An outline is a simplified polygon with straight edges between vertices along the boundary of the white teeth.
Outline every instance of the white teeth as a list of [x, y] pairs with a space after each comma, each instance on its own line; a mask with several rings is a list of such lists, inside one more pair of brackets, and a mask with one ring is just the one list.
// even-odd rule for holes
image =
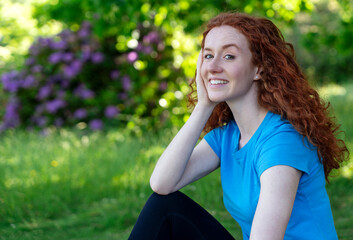
[[213, 85], [221, 84], [225, 84], [228, 82], [224, 80], [210, 80], [210, 83]]

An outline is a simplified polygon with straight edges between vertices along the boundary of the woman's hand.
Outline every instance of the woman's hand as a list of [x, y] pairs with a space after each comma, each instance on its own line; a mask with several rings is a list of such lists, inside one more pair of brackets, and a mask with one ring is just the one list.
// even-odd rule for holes
[[203, 51], [201, 50], [199, 54], [198, 60], [197, 63], [196, 75], [195, 79], [197, 87], [198, 102], [197, 105], [199, 105], [207, 107], [211, 107], [211, 108], [215, 107], [217, 103], [212, 102], [209, 98], [208, 95], [204, 80], [203, 79], [201, 75], [201, 68], [203, 61]]

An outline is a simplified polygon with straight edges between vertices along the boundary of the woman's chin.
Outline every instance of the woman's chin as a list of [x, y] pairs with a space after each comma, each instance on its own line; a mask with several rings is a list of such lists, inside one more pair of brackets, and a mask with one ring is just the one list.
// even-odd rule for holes
[[215, 103], [220, 103], [225, 101], [224, 97], [220, 96], [209, 96], [210, 101], [214, 102]]

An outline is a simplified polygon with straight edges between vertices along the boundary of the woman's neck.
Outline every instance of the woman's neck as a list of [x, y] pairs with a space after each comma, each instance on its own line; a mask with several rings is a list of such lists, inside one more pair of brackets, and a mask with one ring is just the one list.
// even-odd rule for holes
[[245, 145], [249, 141], [256, 131], [264, 119], [268, 111], [268, 110], [258, 104], [257, 97], [251, 97], [240, 102], [227, 102], [227, 103], [231, 110], [233, 114], [235, 120], [240, 131], [239, 149]]

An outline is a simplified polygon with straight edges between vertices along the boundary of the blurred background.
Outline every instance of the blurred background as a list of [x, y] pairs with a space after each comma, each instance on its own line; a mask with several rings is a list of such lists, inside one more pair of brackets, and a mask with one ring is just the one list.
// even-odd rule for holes
[[[190, 90], [188, 83], [194, 75], [204, 24], [211, 18], [222, 11], [238, 11], [269, 18], [279, 27], [287, 41], [293, 43], [298, 61], [309, 80], [324, 99], [331, 102], [332, 115], [336, 116], [344, 132], [340, 135], [351, 150], [353, 142], [353, 122], [350, 118], [353, 111], [353, 43], [353, 2], [349, 0], [271, 0], [215, 1], [185, 0], [177, 1], [165, 0], [155, 1], [133, 0], [0, 0], [0, 208], [0, 239], [126, 239], [146, 199], [151, 192], [148, 185], [148, 180], [156, 160], [177, 131], [187, 120], [191, 110], [186, 101], [186, 96]], [[353, 239], [353, 206], [353, 161], [349, 160], [340, 170], [335, 172], [328, 189], [332, 203], [336, 226], [340, 239]], [[241, 232], [238, 226], [223, 207], [219, 175], [218, 171], [183, 190], [203, 205], [232, 232], [236, 239], [241, 239]]]

